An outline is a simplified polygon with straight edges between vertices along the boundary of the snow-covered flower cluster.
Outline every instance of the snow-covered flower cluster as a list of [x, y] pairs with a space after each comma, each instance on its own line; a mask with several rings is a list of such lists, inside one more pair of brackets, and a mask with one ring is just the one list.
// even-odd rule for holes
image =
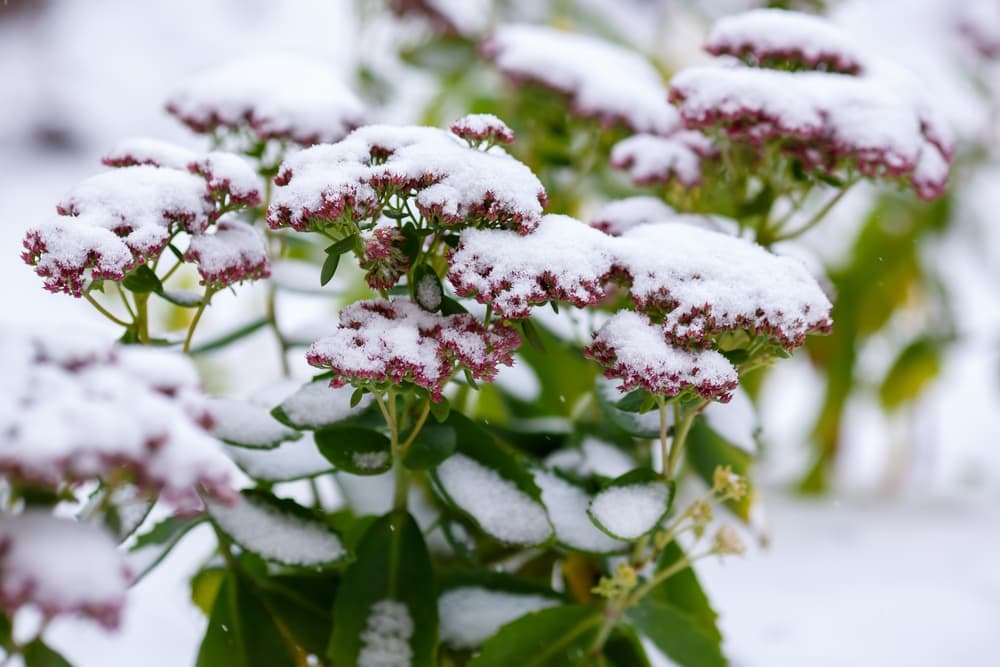
[[500, 365], [512, 365], [512, 352], [520, 345], [520, 338], [513, 329], [499, 324], [487, 328], [469, 314], [441, 315], [427, 312], [415, 303], [404, 299], [388, 301], [361, 301], [341, 310], [339, 328], [332, 334], [315, 342], [306, 356], [310, 364], [333, 371], [332, 387], [348, 384], [365, 387], [381, 387], [411, 383], [429, 391], [435, 400], [440, 400], [444, 386], [459, 370], [467, 370], [474, 379], [491, 380]]
[[94, 281], [107, 280], [119, 281], [142, 264], [155, 262], [182, 231], [192, 238], [187, 258], [196, 264], [204, 282], [221, 286], [268, 276], [269, 266], [263, 239], [250, 225], [233, 217], [231, 211], [259, 205], [261, 196], [259, 179], [249, 163], [234, 155], [216, 152], [202, 154], [149, 138], [124, 141], [102, 160], [116, 169], [88, 178], [71, 190], [56, 207], [60, 216], [27, 230], [22, 257], [43, 279], [47, 290], [80, 296]]

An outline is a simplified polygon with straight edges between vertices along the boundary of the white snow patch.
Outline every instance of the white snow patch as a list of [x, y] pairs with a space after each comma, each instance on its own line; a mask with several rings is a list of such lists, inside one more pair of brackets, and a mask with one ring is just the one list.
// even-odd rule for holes
[[251, 449], [244, 447], [227, 446], [227, 452], [240, 468], [256, 480], [272, 482], [280, 482], [305, 478], [332, 471], [334, 466], [318, 452], [317, 448], [310, 438], [299, 441], [286, 442], [273, 449]]
[[668, 488], [662, 482], [621, 486], [612, 486], [596, 494], [590, 506], [590, 514], [606, 531], [623, 539], [634, 540], [653, 529], [668, 509], [669, 493]]
[[267, 408], [248, 401], [223, 398], [213, 398], [208, 401], [207, 406], [213, 421], [212, 434], [229, 443], [248, 447], [271, 448], [282, 442], [299, 438], [301, 434], [274, 419]]
[[507, 592], [475, 586], [464, 586], [448, 590], [439, 597], [438, 604], [441, 641], [457, 649], [470, 649], [478, 646], [495, 634], [504, 625], [528, 613], [559, 605], [560, 601], [555, 597], [538, 594]]
[[593, 553], [603, 553], [619, 551], [625, 547], [625, 543], [612, 538], [596, 527], [588, 515], [587, 511], [592, 499], [584, 490], [552, 473], [538, 470], [534, 475], [536, 484], [541, 488], [543, 501], [559, 542], [571, 548]]
[[365, 393], [356, 406], [351, 407], [350, 402], [354, 391], [352, 387], [332, 388], [327, 381], [315, 381], [304, 385], [280, 404], [281, 409], [290, 421], [298, 427], [317, 428], [342, 421], [361, 412], [373, 402], [372, 393]]
[[567, 447], [551, 453], [545, 460], [545, 464], [582, 477], [597, 475], [613, 479], [625, 474], [637, 466], [633, 458], [614, 445], [599, 440], [591, 436], [586, 436], [578, 447]]
[[410, 642], [414, 632], [414, 623], [406, 605], [395, 600], [383, 599], [372, 605], [368, 617], [365, 630], [360, 634], [363, 645], [358, 657], [358, 667], [411, 667], [413, 654]]

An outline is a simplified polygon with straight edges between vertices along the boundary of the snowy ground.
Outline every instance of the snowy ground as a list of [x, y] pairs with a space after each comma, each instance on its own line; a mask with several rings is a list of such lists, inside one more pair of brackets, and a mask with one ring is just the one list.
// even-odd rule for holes
[[[920, 441], [919, 458], [899, 499], [888, 499], [872, 492], [880, 487], [879, 471], [895, 427], [862, 403], [852, 408], [851, 443], [843, 471], [844, 499], [807, 502], [770, 491], [766, 496], [771, 545], [725, 564], [706, 562], [700, 569], [722, 618], [728, 651], [737, 667], [867, 667], [989, 663], [995, 659], [1000, 612], [1000, 465], [997, 386], [997, 336], [1000, 313], [994, 284], [974, 275], [961, 303], [974, 336], [949, 359], [943, 380], [918, 407], [909, 425]], [[178, 77], [264, 44], [275, 47], [311, 44], [311, 51], [333, 58], [350, 52], [352, 22], [338, 20], [345, 3], [289, 2], [279, 17], [266, 2], [172, 3], [108, 2], [61, 4], [55, 20], [29, 28], [0, 23], [0, 98], [7, 102], [0, 132], [0, 276], [4, 298], [3, 324], [102, 327], [83, 302], [42, 292], [37, 278], [17, 258], [24, 228], [52, 213], [54, 203], [71, 184], [98, 169], [97, 157], [119, 137], [143, 133], [175, 140], [186, 135], [159, 111], [159, 102]], [[89, 624], [59, 621], [51, 629], [52, 642], [81, 667], [128, 665], [175, 667], [192, 663], [205, 621], [188, 601], [187, 576], [212, 548], [207, 535], [196, 533], [163, 566], [134, 589], [122, 633], [110, 637]], [[769, 479], [782, 480], [801, 463], [800, 437], [812, 414], [816, 390], [808, 370], [792, 363], [781, 377], [787, 385], [765, 420], [780, 459], [766, 466]], [[845, 10], [845, 21], [865, 24], [862, 1]], [[941, 261], [956, 261], [959, 280], [964, 262], [954, 249], [944, 248]], [[43, 149], [34, 138], [43, 129], [55, 148]], [[985, 247], [1000, 256], [995, 231]], [[69, 144], [51, 140], [68, 131]], [[198, 21], [184, 19], [197, 10]]]

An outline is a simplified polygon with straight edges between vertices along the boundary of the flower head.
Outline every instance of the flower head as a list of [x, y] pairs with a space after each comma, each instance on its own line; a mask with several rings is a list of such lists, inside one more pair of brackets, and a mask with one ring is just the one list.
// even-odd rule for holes
[[409, 268], [409, 261], [403, 250], [405, 238], [395, 225], [377, 225], [365, 239], [363, 256], [361, 264], [365, 271], [365, 280], [372, 289], [381, 290], [388, 290], [396, 284]]
[[640, 185], [659, 183], [665, 184], [675, 181], [687, 187], [696, 187], [702, 183], [702, 162], [704, 158], [717, 156], [717, 152], [711, 140], [699, 131], [681, 130], [666, 136], [639, 134], [623, 140], [614, 146], [611, 153], [611, 165], [615, 168], [627, 171], [634, 182]]
[[224, 217], [209, 231], [192, 237], [184, 259], [196, 264], [204, 285], [217, 289], [247, 280], [256, 280], [268, 277], [270, 273], [270, 265], [264, 240], [260, 232], [250, 225], [239, 220]]
[[464, 139], [472, 145], [478, 145], [483, 143], [492, 144], [513, 144], [515, 139], [514, 133], [504, 122], [494, 115], [490, 114], [471, 114], [463, 117], [451, 124], [450, 129], [452, 133]]

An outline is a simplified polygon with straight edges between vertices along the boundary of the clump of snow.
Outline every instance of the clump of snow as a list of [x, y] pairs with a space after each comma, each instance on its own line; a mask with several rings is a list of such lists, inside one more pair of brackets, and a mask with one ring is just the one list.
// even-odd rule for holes
[[944, 192], [953, 151], [950, 135], [926, 101], [915, 98], [919, 83], [887, 66], [873, 69], [871, 75], [857, 76], [819, 72], [790, 72], [734, 66], [709, 65], [686, 68], [671, 80], [669, 95], [689, 128], [707, 131], [718, 129], [735, 139], [755, 145], [778, 141], [782, 150], [798, 158], [807, 169], [831, 174], [844, 164], [872, 178], [907, 178], [920, 197], [931, 200]]
[[462, 454], [454, 454], [436, 468], [435, 474], [440, 486], [454, 504], [474, 518], [484, 531], [502, 541], [511, 544], [532, 545], [547, 541], [553, 532], [543, 506], [522, 491], [512, 482], [503, 478], [493, 470]]
[[187, 251], [184, 256], [185, 260], [195, 263], [201, 276], [201, 284], [217, 289], [247, 280], [256, 280], [270, 277], [270, 265], [264, 238], [253, 226], [234, 218], [224, 218], [211, 228], [212, 230], [192, 237]]
[[604, 283], [609, 279], [613, 265], [613, 258], [609, 252], [606, 235], [568, 216], [551, 214], [545, 216], [537, 229], [528, 235], [496, 230], [467, 230], [461, 234], [459, 246], [449, 256], [450, 270], [448, 276], [458, 295], [474, 297], [482, 303], [490, 303], [496, 312], [507, 318], [524, 318], [529, 316], [531, 306], [554, 300], [566, 301], [581, 307], [594, 304], [605, 297]]
[[744, 13], [723, 17], [713, 25], [705, 44], [705, 50], [714, 55], [729, 55], [743, 59], [751, 65], [767, 67], [796, 67], [802, 69], [817, 69], [855, 75], [864, 69], [865, 56], [849, 37], [833, 24], [822, 18], [798, 12], [775, 9], [756, 9]]
[[354, 220], [379, 216], [385, 195], [401, 192], [415, 192], [413, 200], [420, 213], [449, 225], [502, 227], [528, 232], [538, 224], [546, 198], [544, 188], [528, 168], [497, 147], [485, 151], [474, 149], [450, 132], [430, 127], [371, 125], [356, 130], [337, 144], [313, 146], [292, 156], [283, 163], [275, 181], [278, 185], [268, 215], [268, 223], [274, 228], [289, 226], [304, 232], [317, 221], [335, 221], [348, 214]]
[[635, 540], [655, 528], [667, 511], [670, 496], [668, 486], [659, 482], [611, 486], [596, 494], [590, 505], [589, 512], [594, 521], [608, 533], [624, 540]]
[[660, 198], [652, 196], [634, 196], [609, 202], [591, 216], [590, 225], [612, 236], [619, 236], [630, 228], [643, 224], [660, 222], [675, 219], [679, 214], [671, 207], [665, 203]]
[[388, 468], [389, 458], [389, 452], [385, 451], [373, 451], [369, 452], [354, 452], [352, 455], [352, 462], [355, 467], [361, 470], [374, 472], [384, 470]]
[[337, 561], [346, 555], [346, 551], [339, 537], [334, 533], [319, 519], [309, 519], [284, 510], [255, 495], [244, 494], [239, 502], [228, 506], [212, 502], [207, 505], [212, 521], [241, 547], [268, 560], [295, 566], [321, 566]]
[[604, 442], [588, 435], [582, 441], [578, 447], [568, 447], [557, 450], [545, 459], [545, 465], [582, 477], [597, 475], [608, 478], [614, 479], [630, 471], [637, 466], [633, 458], [614, 445]]
[[457, 649], [473, 649], [495, 634], [504, 625], [528, 613], [559, 605], [561, 601], [554, 596], [497, 590], [476, 586], [463, 586], [447, 590], [438, 599], [441, 641]]
[[553, 473], [545, 471], [535, 471], [534, 478], [542, 493], [542, 499], [555, 532], [557, 541], [569, 548], [592, 553], [605, 553], [621, 551], [626, 545], [622, 542], [612, 538], [597, 528], [587, 514], [592, 498], [586, 491]]
[[372, 395], [366, 393], [353, 408], [350, 404], [354, 389], [347, 387], [330, 387], [328, 383], [319, 381], [306, 384], [282, 401], [279, 407], [290, 422], [300, 428], [318, 428], [342, 421], [361, 412], [369, 406], [373, 400]]
[[21, 607], [30, 606], [36, 608], [47, 618], [63, 615], [83, 614], [92, 618], [109, 628], [118, 627], [127, 591], [132, 577], [123, 557], [111, 535], [98, 526], [54, 517], [41, 511], [28, 511], [21, 515], [0, 517], [0, 607], [11, 618]]
[[504, 325], [494, 325], [487, 329], [471, 314], [441, 315], [427, 312], [414, 303], [403, 298], [390, 301], [361, 301], [341, 310], [339, 328], [332, 334], [313, 343], [306, 356], [310, 364], [334, 371], [332, 386], [339, 387], [349, 383], [362, 386], [411, 382], [429, 390], [435, 400], [441, 400], [443, 387], [458, 369], [466, 369], [477, 379], [491, 380], [499, 365], [512, 365], [512, 353], [520, 343], [520, 338], [513, 329]]
[[531, 25], [505, 25], [498, 28], [481, 46], [482, 51], [511, 81], [536, 83], [567, 95], [573, 113], [595, 118], [606, 124], [623, 123], [636, 131], [667, 135], [681, 127], [675, 110], [665, 102], [666, 94], [662, 79], [654, 67], [639, 54], [596, 37], [570, 33], [547, 27]]
[[664, 330], [673, 342], [699, 344], [720, 331], [746, 329], [756, 334], [768, 335], [787, 348], [801, 345], [807, 333], [828, 331], [832, 325], [830, 318], [831, 303], [802, 263], [790, 258], [777, 256], [746, 240], [686, 224], [667, 223], [634, 227], [617, 240], [618, 267], [629, 276], [631, 296], [638, 309], [652, 312], [665, 311]]
[[283, 442], [301, 437], [299, 432], [286, 426], [274, 418], [266, 408], [244, 400], [221, 398], [212, 398], [208, 403], [207, 407], [212, 420], [212, 434], [230, 444], [251, 448], [270, 449]]
[[166, 109], [197, 133], [208, 133], [223, 130], [248, 129], [258, 141], [281, 140], [305, 146], [320, 142], [336, 141], [364, 122], [365, 110], [363, 103], [345, 84], [331, 66], [304, 57], [287, 54], [257, 55], [233, 62], [197, 75], [178, 88], [168, 99]]
[[434, 30], [447, 34], [470, 36], [481, 34], [488, 26], [492, 11], [493, 0], [392, 0], [390, 6], [395, 13], [407, 16], [419, 16], [426, 20]]
[[227, 446], [227, 452], [241, 469], [256, 480], [268, 482], [281, 482], [313, 477], [333, 470], [332, 464], [320, 454], [312, 438], [286, 442], [273, 449], [251, 449], [244, 447]]
[[219, 442], [203, 429], [208, 420], [204, 397], [195, 387], [197, 376], [186, 357], [165, 350], [113, 347], [80, 344], [80, 334], [21, 335], [5, 329], [0, 332], [0, 367], [5, 368], [0, 384], [0, 470], [3, 475], [47, 488], [129, 472], [130, 480], [149, 493], [158, 493], [178, 504], [197, 499], [196, 487], [225, 500], [232, 499], [231, 479], [236, 471]]
[[486, 144], [512, 144], [515, 140], [515, 136], [512, 130], [503, 121], [493, 114], [469, 114], [452, 123], [450, 127], [451, 132], [473, 145]]
[[594, 335], [593, 343], [584, 350], [584, 354], [605, 366], [605, 376], [622, 380], [621, 390], [625, 392], [640, 386], [653, 394], [667, 397], [676, 395], [690, 389], [703, 397], [726, 402], [739, 381], [736, 370], [724, 356], [715, 350], [690, 350], [667, 343], [662, 328], [654, 324], [644, 315], [631, 311], [620, 311], [605, 323]]
[[702, 159], [718, 154], [710, 139], [699, 132], [684, 129], [667, 136], [659, 136], [651, 134], [638, 134], [618, 142], [612, 149], [610, 159], [612, 167], [627, 171], [634, 182], [640, 185], [665, 184], [675, 181], [687, 187], [698, 187], [702, 181]]
[[361, 634], [362, 648], [358, 655], [358, 667], [411, 667], [413, 654], [410, 642], [415, 630], [414, 622], [406, 605], [396, 600], [384, 599], [373, 604], [369, 612], [365, 628]]

